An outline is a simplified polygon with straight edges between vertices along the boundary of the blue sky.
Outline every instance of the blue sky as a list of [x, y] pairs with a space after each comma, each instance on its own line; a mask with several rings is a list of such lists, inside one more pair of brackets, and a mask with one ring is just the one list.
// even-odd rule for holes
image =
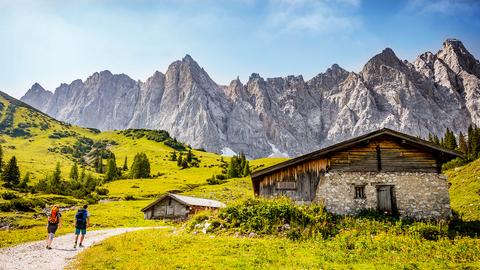
[[436, 52], [447, 37], [459, 38], [476, 58], [480, 58], [480, 15], [480, 1], [456, 0], [427, 1], [423, 0], [390, 1], [342, 0], [194, 0], [135, 1], [109, 0], [18, 1], [0, 0], [0, 90], [20, 98], [33, 83], [37, 82], [52, 91], [63, 82], [69, 83], [78, 78], [85, 79], [94, 72], [107, 69], [115, 73], [124, 73], [135, 79], [144, 81], [156, 70], [165, 72], [170, 63], [189, 54], [203, 67], [217, 83], [227, 84], [238, 75], [244, 83], [252, 72], [256, 72], [265, 77], [301, 75], [307, 80], [336, 63], [348, 70], [359, 71], [369, 58], [386, 47], [392, 48], [400, 58], [411, 61], [419, 54], [425, 51]]

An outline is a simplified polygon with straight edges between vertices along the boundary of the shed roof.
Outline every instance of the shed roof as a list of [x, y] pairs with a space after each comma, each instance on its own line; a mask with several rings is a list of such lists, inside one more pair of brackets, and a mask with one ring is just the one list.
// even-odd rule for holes
[[283, 162], [252, 173], [251, 177], [253, 182], [258, 181], [260, 177], [281, 169], [307, 161], [324, 157], [331, 153], [349, 148], [363, 142], [383, 135], [387, 135], [407, 142], [413, 146], [433, 152], [441, 156], [447, 160], [462, 156], [461, 152], [454, 151], [422, 139], [406, 134], [386, 128], [384, 128], [373, 132], [350, 139], [327, 147]]
[[185, 196], [171, 193], [167, 193], [167, 194], [162, 196], [158, 199], [148, 205], [141, 210], [142, 211], [144, 212], [152, 207], [167, 197], [169, 197], [185, 205], [196, 206], [208, 207], [213, 208], [221, 208], [225, 207], [225, 204], [219, 201], [208, 199]]

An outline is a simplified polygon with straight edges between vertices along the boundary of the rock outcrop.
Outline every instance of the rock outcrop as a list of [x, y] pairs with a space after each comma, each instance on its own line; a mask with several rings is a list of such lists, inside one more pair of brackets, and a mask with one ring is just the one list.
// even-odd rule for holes
[[335, 64], [330, 68], [307, 81], [301, 76], [291, 76], [265, 79], [254, 72], [244, 85], [238, 78], [226, 86], [217, 85], [209, 76], [189, 55], [171, 64], [165, 74], [157, 71], [144, 82], [134, 80], [123, 74], [114, 75], [107, 71], [95, 73], [85, 81], [76, 80], [69, 84], [62, 84], [52, 93], [44, 89], [38, 83], [34, 84], [21, 100], [56, 118], [73, 124], [106, 130], [132, 128], [164, 129], [180, 140], [188, 143], [194, 147], [220, 153], [226, 149], [245, 153], [250, 157], [261, 157], [284, 152], [293, 157], [333, 143], [383, 127], [387, 127], [425, 138], [429, 133], [443, 135], [447, 127], [457, 132], [466, 130], [470, 124], [480, 125], [480, 63], [466, 49], [460, 41], [449, 38], [436, 54], [429, 52], [419, 55], [413, 63], [398, 58], [389, 47], [369, 60], [359, 73], [349, 72]]

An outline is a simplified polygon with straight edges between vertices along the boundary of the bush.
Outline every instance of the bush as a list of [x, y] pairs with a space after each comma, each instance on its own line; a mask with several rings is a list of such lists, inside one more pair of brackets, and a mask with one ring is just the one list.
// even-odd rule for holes
[[125, 195], [124, 198], [124, 200], [128, 201], [133, 200], [135, 200], [135, 197], [134, 196], [129, 194], [130, 195]]
[[447, 226], [443, 226], [439, 224], [423, 223], [418, 222], [420, 223], [416, 223], [409, 227], [409, 232], [414, 233], [412, 234], [417, 235], [424, 239], [429, 240], [437, 240], [443, 237], [447, 237], [448, 228]]
[[45, 207], [45, 203], [41, 200], [29, 199], [20, 198], [16, 198], [2, 204], [0, 204], [0, 210], [5, 212], [16, 211], [27, 212], [33, 212], [35, 207], [39, 207], [41, 208]]
[[108, 195], [109, 191], [107, 188], [99, 187], [98, 186], [95, 190], [97, 194], [101, 196], [105, 196]]
[[296, 205], [290, 200], [285, 198], [273, 200], [258, 199], [254, 198], [238, 203], [219, 210], [218, 215], [219, 222], [224, 225], [217, 228], [232, 229], [244, 233], [271, 234], [280, 234], [285, 235], [293, 239], [299, 238], [298, 233], [288, 232], [294, 228], [301, 232], [302, 237], [318, 236], [325, 237], [331, 236], [336, 232], [335, 225], [335, 216], [326, 212], [321, 205], [301, 206]]
[[18, 196], [13, 192], [7, 192], [9, 191], [2, 193], [1, 196], [4, 200], [9, 200], [18, 198]]
[[443, 164], [442, 167], [442, 171], [450, 170], [451, 169], [462, 166], [468, 163], [468, 161], [462, 158], [458, 157], [454, 159], [449, 161], [449, 162]]

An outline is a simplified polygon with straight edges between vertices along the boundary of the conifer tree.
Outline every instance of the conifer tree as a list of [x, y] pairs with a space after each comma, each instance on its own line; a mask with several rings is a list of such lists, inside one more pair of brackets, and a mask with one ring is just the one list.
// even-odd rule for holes
[[247, 176], [251, 174], [250, 173], [249, 163], [250, 162], [246, 161], [243, 169], [243, 173], [242, 173], [245, 178]]
[[465, 137], [462, 132], [460, 132], [459, 137], [459, 150], [466, 155], [467, 155], [468, 151], [468, 148], [467, 143], [465, 139]]
[[1, 144], [0, 146], [0, 173], [2, 172], [3, 168], [3, 150]]
[[28, 186], [29, 181], [30, 183], [30, 174], [28, 171], [22, 179], [19, 185], [17, 186], [22, 189], [26, 189]]
[[456, 139], [453, 132], [448, 129], [447, 127], [444, 139], [444, 147], [448, 148], [449, 149], [453, 150], [457, 148], [457, 144]]
[[433, 136], [433, 143], [438, 144], [436, 145], [440, 145], [440, 142], [438, 137], [435, 133]]
[[78, 180], [78, 167], [76, 161], [72, 166], [72, 167], [70, 171], [70, 175], [69, 175], [71, 180], [76, 180], [74, 181]]
[[175, 151], [174, 150], [171, 154], [170, 160], [173, 161], [177, 161], [177, 152]]
[[187, 159], [183, 159], [182, 162], [181, 167], [184, 169], [188, 168], [188, 164]]
[[118, 174], [115, 160], [116, 159], [112, 158], [108, 160], [106, 168], [105, 177], [105, 181], [111, 181], [117, 178], [118, 176]]
[[122, 166], [123, 171], [127, 171], [128, 170], [127, 157], [126, 155], [125, 157], [123, 167]]
[[104, 172], [103, 163], [103, 159], [100, 155], [99, 160], [98, 167], [98, 171], [99, 173], [103, 173]]
[[61, 180], [61, 171], [60, 164], [61, 163], [57, 162], [55, 170], [51, 178], [51, 187], [56, 188], [58, 188], [60, 186]]
[[183, 159], [181, 152], [177, 159], [177, 166], [180, 167], [182, 166], [183, 162], [182, 158]]
[[14, 156], [13, 155], [7, 164], [4, 168], [1, 174], [1, 178], [5, 183], [6, 187], [10, 187], [18, 185], [20, 180], [20, 173], [19, 168], [17, 165], [16, 157]]
[[191, 163], [192, 159], [192, 151], [189, 149], [186, 156], [186, 161], [187, 163]]
[[80, 173], [79, 181], [83, 182], [84, 181], [86, 176], [85, 171], [85, 167], [82, 166], [81, 175]]
[[133, 165], [132, 163], [131, 170], [131, 177], [134, 178], [149, 178], [150, 176], [150, 164], [148, 159], [145, 153], [137, 153], [134, 158]]

